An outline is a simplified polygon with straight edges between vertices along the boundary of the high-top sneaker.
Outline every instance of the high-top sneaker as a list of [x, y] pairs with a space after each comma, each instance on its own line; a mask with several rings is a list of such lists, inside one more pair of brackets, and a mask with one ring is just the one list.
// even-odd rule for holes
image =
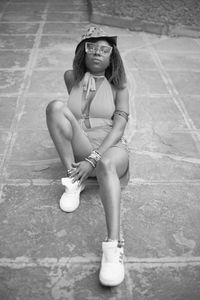
[[125, 274], [123, 260], [124, 253], [123, 248], [123, 246], [119, 247], [118, 242], [119, 241], [113, 241], [109, 242], [103, 242], [102, 245], [103, 254], [102, 255], [101, 267], [99, 277], [100, 283], [106, 286], [116, 286], [120, 284], [124, 279]]
[[61, 197], [60, 202], [60, 209], [66, 212], [72, 212], [78, 208], [80, 201], [80, 195], [81, 191], [86, 187], [82, 184], [83, 185], [79, 185], [78, 181], [74, 182], [75, 183], [71, 182], [74, 180], [71, 178], [67, 177], [61, 179], [62, 185], [66, 186], [65, 187], [65, 191]]

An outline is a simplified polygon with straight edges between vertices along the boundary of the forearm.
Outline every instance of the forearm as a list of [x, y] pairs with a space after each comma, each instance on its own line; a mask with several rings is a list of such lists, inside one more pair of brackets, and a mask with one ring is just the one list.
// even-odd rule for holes
[[123, 135], [124, 131], [125, 130], [122, 130], [118, 131], [111, 131], [105, 138], [101, 144], [98, 149], [98, 151], [101, 155], [105, 152], [111, 147], [117, 143], [119, 142]]

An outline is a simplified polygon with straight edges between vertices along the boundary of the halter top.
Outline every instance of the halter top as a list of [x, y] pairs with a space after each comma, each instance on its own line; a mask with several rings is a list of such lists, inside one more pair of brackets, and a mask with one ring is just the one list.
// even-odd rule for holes
[[[111, 85], [105, 77], [104, 78], [91, 101], [92, 102], [88, 102], [85, 96], [86, 92], [83, 91], [83, 80], [77, 85], [73, 86], [70, 94], [68, 100], [68, 106], [71, 111], [79, 122], [80, 124], [84, 123], [86, 119], [89, 120], [90, 127], [88, 129], [101, 126], [105, 126], [107, 125], [112, 126], [112, 117], [115, 110], [115, 106], [113, 92]], [[85, 115], [85, 110], [87, 112]]]

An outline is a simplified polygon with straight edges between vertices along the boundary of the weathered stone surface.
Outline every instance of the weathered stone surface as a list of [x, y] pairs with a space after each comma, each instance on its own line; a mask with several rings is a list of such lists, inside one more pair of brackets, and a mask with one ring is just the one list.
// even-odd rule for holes
[[151, 96], [141, 97], [136, 96], [133, 101], [134, 101], [135, 108], [137, 112], [136, 123], [136, 127], [138, 130], [142, 130], [158, 132], [163, 133], [168, 132], [172, 132], [174, 131], [187, 129], [184, 119], [182, 115], [171, 97], [165, 96], [161, 96], [155, 97]]
[[199, 116], [200, 106], [199, 96], [195, 97], [189, 96], [190, 97], [183, 96], [182, 99], [183, 102], [189, 115], [193, 122], [195, 127], [199, 130], [200, 128], [200, 120]]
[[53, 47], [44, 49], [39, 51], [38, 58], [36, 64], [36, 68], [60, 68], [64, 71], [68, 69], [72, 69], [72, 64], [74, 56], [74, 50], [75, 49], [71, 50], [72, 49], [66, 50], [66, 47], [61, 45], [56, 45]]
[[0, 26], [0, 33], [3, 34], [33, 34], [37, 33], [38, 27], [39, 29], [39, 24], [35, 23], [14, 23], [11, 22], [7, 23], [1, 23]]
[[15, 97], [1, 97], [0, 100], [0, 127], [1, 129], [5, 129], [9, 130], [15, 113], [16, 107], [17, 98]]
[[3, 155], [6, 147], [8, 143], [9, 136], [9, 132], [4, 129], [0, 129], [0, 155]]
[[11, 160], [16, 159], [17, 161], [21, 161], [34, 160], [32, 161], [54, 158], [55, 154], [55, 152], [52, 141], [47, 130], [34, 131], [34, 130], [22, 130], [18, 132], [13, 148], [12, 154], [11, 156]]
[[134, 50], [129, 52], [124, 58], [128, 65], [132, 66], [131, 67], [136, 69], [139, 70], [153, 69], [154, 71], [156, 68], [156, 66], [151, 55], [147, 50], [143, 50], [139, 49], [140, 50]]
[[59, 200], [64, 190], [61, 185], [52, 184], [48, 186], [5, 186], [3, 190], [3, 203], [1, 203], [1, 215], [2, 225], [0, 229], [1, 242], [0, 249], [1, 257], [7, 257], [11, 258], [21, 256], [25, 256], [38, 258], [51, 257], [63, 257], [84, 256], [90, 258], [95, 257], [99, 257], [101, 252], [101, 242], [106, 237], [105, 219], [102, 207], [96, 189], [87, 189], [82, 194], [80, 206], [76, 213], [70, 214], [61, 211], [58, 206]]
[[59, 178], [67, 176], [46, 127], [45, 108], [52, 99], [67, 100], [68, 96], [63, 78], [64, 70], [71, 68], [75, 48], [83, 33], [90, 25], [86, 20], [86, 1], [57, 0], [33, 1], [16, 0], [8, 1], [2, 0], [0, 4], [2, 16], [0, 24], [1, 83], [0, 116], [0, 241], [0, 300], [77, 300], [88, 299], [189, 300], [199, 300], [200, 256], [199, 249], [200, 221], [199, 191], [200, 172], [199, 105], [199, 63], [200, 41], [196, 39], [163, 37], [105, 26], [102, 27], [111, 34], [118, 35], [118, 44], [127, 72], [131, 113], [129, 126], [126, 132], [130, 145], [130, 180], [128, 186], [122, 191], [121, 215], [123, 235], [125, 239], [126, 269], [125, 281], [117, 288], [104, 288], [97, 282], [101, 256], [101, 243], [106, 235], [106, 224], [97, 184], [91, 180], [87, 182], [87, 187], [81, 195], [81, 204], [77, 211], [72, 214], [66, 214], [59, 209], [59, 200], [64, 190]]
[[24, 68], [28, 62], [30, 54], [30, 52], [28, 51], [12, 51], [14, 50], [10, 51], [2, 52], [0, 58], [0, 67], [3, 68], [9, 68], [10, 70], [18, 68]]
[[63, 77], [65, 69], [63, 66], [63, 70], [58, 70], [60, 71], [55, 70], [39, 71], [34, 71], [32, 77], [30, 86], [29, 91], [29, 93], [34, 93], [42, 95], [43, 94], [47, 94], [51, 93], [55, 95], [56, 94], [59, 96], [60, 93], [66, 93], [66, 87], [64, 83]]
[[70, 33], [72, 34], [64, 36], [52, 35], [54, 36], [50, 35], [43, 36], [41, 37], [41, 41], [39, 47], [42, 48], [48, 48], [48, 51], [55, 49], [58, 49], [58, 47], [62, 49], [70, 50], [74, 49], [75, 51], [75, 48], [80, 39], [80, 34], [75, 32], [74, 34]]
[[200, 78], [200, 73], [198, 72], [182, 72], [168, 71], [171, 78], [175, 87], [180, 95], [199, 95], [200, 93], [200, 84], [199, 86]]
[[73, 21], [82, 22], [87, 22], [89, 17], [87, 11], [81, 11], [71, 12], [67, 11], [69, 12], [62, 12], [52, 13], [50, 12], [47, 17], [47, 21], [61, 21], [65, 22], [67, 20], [69, 22], [75, 22]]
[[158, 52], [158, 54], [163, 66], [164, 66], [166, 70], [185, 70], [189, 71], [196, 70], [198, 71], [200, 68], [200, 53], [196, 52], [192, 53], [188, 56], [183, 52], [172, 53], [166, 52]]
[[133, 84], [136, 96], [137, 95], [142, 95], [159, 94], [159, 95], [166, 94], [164, 95], [168, 94], [168, 91], [161, 76], [158, 71], [154, 71], [144, 70], [146, 71], [140, 70], [132, 70], [131, 72], [134, 80]]
[[153, 44], [153, 46], [156, 50], [161, 51], [169, 52], [169, 53], [173, 51], [174, 52], [178, 52], [183, 53], [187, 51], [197, 52], [198, 53], [200, 52], [200, 48], [198, 44], [196, 41], [189, 38], [169, 38], [163, 37], [161, 38], [157, 38], [157, 43], [155, 39]]
[[176, 155], [183, 158], [194, 158], [199, 158], [200, 156], [197, 145], [191, 136], [189, 132], [169, 132], [160, 130], [155, 131], [152, 127], [152, 129], [149, 128], [149, 130], [136, 132], [132, 139], [130, 143], [130, 147], [134, 150], [139, 151], [147, 151], [152, 152], [169, 155]]
[[65, 23], [55, 23], [47, 22], [49, 23], [45, 23], [43, 30], [43, 34], [61, 34], [65, 35], [67, 34], [71, 35], [72, 33], [72, 32], [80, 36], [81, 33], [85, 33], [85, 31], [89, 28], [89, 24], [87, 23], [72, 23], [68, 22], [67, 24]]
[[183, 183], [167, 185], [167, 183], [158, 185], [129, 185], [129, 189], [124, 193], [123, 212], [124, 216], [123, 220], [124, 232], [126, 243], [126, 252], [128, 256], [138, 257], [142, 258], [147, 257], [167, 257], [180, 256], [191, 257], [200, 255], [199, 249], [200, 219], [200, 206], [198, 198], [196, 196], [200, 190], [198, 185], [192, 185]]
[[[24, 110], [19, 122], [19, 129], [21, 129], [25, 128], [28, 130], [39, 130], [37, 129], [47, 130], [46, 119], [46, 108], [49, 102], [53, 100], [54, 100], [50, 95], [48, 96], [39, 96], [41, 95], [33, 96], [30, 95], [26, 97]], [[66, 100], [67, 96], [67, 90], [66, 93], [65, 98], [63, 95], [63, 101], [68, 101]]]
[[169, 300], [176, 299], [185, 300], [189, 299], [194, 300], [198, 300], [200, 293], [199, 282], [200, 274], [200, 270], [199, 266], [196, 267], [192, 266], [175, 268], [171, 267], [165, 267], [161, 266], [156, 268], [144, 269], [139, 267], [137, 270], [132, 269], [130, 272], [130, 276], [132, 280], [131, 293], [132, 296], [127, 299], [144, 300], [155, 300], [153, 299], [164, 300], [162, 299]]
[[5, 12], [2, 18], [2, 21], [9, 22], [28, 22], [33, 21], [31, 22], [40, 21], [44, 18], [42, 18], [43, 12], [38, 11], [31, 11], [26, 14], [23, 13], [23, 11], [19, 11], [17, 12], [13, 11], [7, 12]]
[[21, 86], [24, 78], [24, 71], [20, 71], [2, 70], [0, 72], [0, 77], [1, 85], [0, 89], [1, 93], [15, 93], [19, 92]]
[[160, 153], [155, 153], [151, 151], [133, 151], [132, 149], [132, 154], [130, 155], [131, 171], [131, 179], [135, 180], [144, 181], [168, 181], [172, 182], [176, 181], [193, 180], [200, 180], [200, 171], [199, 160], [196, 161], [191, 159], [187, 159], [187, 157], [179, 157], [167, 155]]

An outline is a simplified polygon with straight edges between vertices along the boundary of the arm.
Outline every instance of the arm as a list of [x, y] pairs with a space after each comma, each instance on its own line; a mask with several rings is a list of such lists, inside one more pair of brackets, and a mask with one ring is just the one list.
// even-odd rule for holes
[[67, 89], [69, 95], [71, 91], [74, 84], [74, 77], [73, 70], [67, 70], [64, 74], [64, 79]]
[[[112, 131], [109, 133], [103, 141], [98, 150], [99, 153], [102, 154], [108, 149], [119, 141], [123, 135], [127, 122], [125, 118], [121, 116], [116, 114], [117, 115], [114, 115]], [[125, 112], [129, 115], [129, 97], [128, 90], [129, 89], [125, 88], [121, 90], [118, 90], [116, 93], [115, 110], [119, 110]]]

